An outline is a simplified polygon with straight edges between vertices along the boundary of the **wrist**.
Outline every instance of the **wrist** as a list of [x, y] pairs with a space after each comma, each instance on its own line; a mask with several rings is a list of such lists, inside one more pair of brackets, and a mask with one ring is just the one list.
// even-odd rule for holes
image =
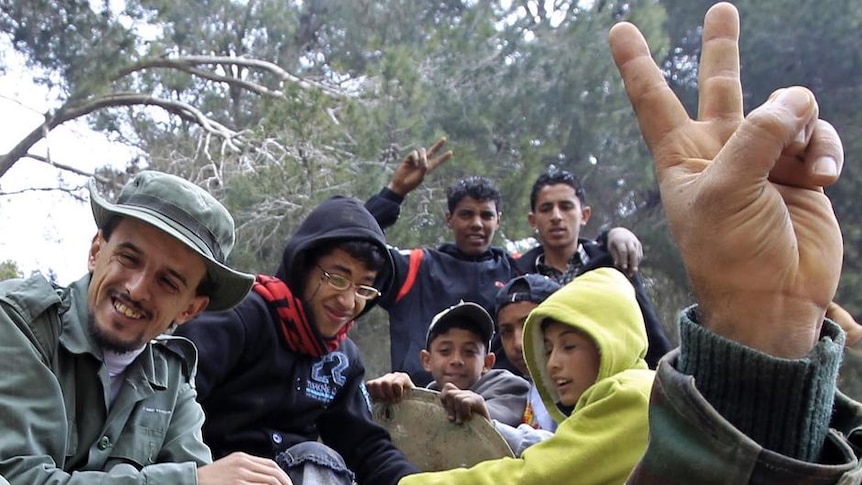
[[396, 203], [400, 205], [404, 200], [406, 194], [400, 193], [394, 188], [392, 183], [390, 183], [380, 191], [379, 196], [386, 199]]
[[817, 343], [824, 316], [825, 310], [807, 299], [780, 297], [753, 292], [743, 295], [736, 292], [732, 297], [716, 298], [698, 298], [698, 312], [702, 326], [720, 336], [772, 356], [787, 359], [798, 359], [808, 354]]

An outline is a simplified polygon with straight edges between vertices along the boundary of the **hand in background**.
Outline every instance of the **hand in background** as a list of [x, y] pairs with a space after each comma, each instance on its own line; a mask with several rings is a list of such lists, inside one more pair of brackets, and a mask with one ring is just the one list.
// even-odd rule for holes
[[489, 412], [481, 395], [469, 390], [463, 390], [451, 383], [446, 383], [441, 390], [440, 398], [443, 405], [447, 411], [449, 420], [459, 424], [472, 419], [474, 413], [480, 415], [489, 420], [491, 419]]
[[415, 387], [409, 375], [401, 372], [392, 372], [366, 382], [366, 387], [373, 402], [379, 402], [398, 403], [403, 399], [407, 391]]
[[643, 258], [643, 248], [641, 242], [633, 232], [623, 227], [614, 227], [608, 232], [607, 239], [608, 250], [613, 258], [614, 265], [629, 277], [635, 276], [639, 269], [639, 265]]
[[411, 151], [400, 163], [387, 187], [395, 193], [403, 197], [408, 194], [421, 184], [427, 174], [431, 173], [440, 165], [451, 158], [453, 154], [451, 150], [440, 153], [446, 142], [446, 137], [440, 137], [431, 148], [427, 150], [423, 147]]

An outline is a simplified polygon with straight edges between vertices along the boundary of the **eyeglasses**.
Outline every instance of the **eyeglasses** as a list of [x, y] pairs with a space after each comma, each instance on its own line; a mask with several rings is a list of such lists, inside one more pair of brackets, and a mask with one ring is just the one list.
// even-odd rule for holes
[[382, 294], [379, 290], [371, 286], [365, 285], [356, 285], [350, 280], [344, 276], [337, 274], [333, 274], [328, 272], [318, 265], [318, 268], [322, 271], [323, 275], [322, 279], [326, 279], [329, 285], [333, 288], [339, 291], [344, 291], [353, 287], [355, 295], [359, 298], [366, 300], [370, 300], [378, 297]]

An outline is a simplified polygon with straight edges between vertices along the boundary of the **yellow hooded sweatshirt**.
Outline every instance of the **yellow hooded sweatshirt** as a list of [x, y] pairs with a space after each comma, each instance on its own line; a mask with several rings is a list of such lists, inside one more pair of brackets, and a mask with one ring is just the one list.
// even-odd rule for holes
[[[576, 485], [623, 484], [646, 448], [648, 429], [648, 402], [654, 374], [646, 365], [647, 338], [641, 312], [637, 303], [633, 287], [622, 273], [612, 268], [599, 268], [581, 275], [552, 295], [530, 313], [524, 328], [524, 352], [528, 368], [549, 411], [559, 425], [553, 437], [527, 448], [520, 458], [506, 458], [483, 462], [471, 468], [412, 475], [403, 478], [398, 485], [503, 485], [507, 484], [530, 485]], [[546, 370], [542, 323], [546, 318], [573, 326], [592, 338], [601, 353], [597, 381], [585, 390], [568, 417], [557, 405], [558, 398]]]

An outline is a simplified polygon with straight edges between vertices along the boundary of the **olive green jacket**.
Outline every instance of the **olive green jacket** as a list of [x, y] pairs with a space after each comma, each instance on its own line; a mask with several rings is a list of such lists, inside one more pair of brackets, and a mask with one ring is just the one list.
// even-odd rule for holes
[[126, 370], [124, 383], [113, 405], [109, 407], [109, 377], [100, 351], [87, 332], [87, 291], [90, 277], [86, 276], [65, 289], [54, 289], [40, 274], [26, 279], [0, 282], [0, 473], [11, 485], [62, 484], [197, 484], [196, 468], [211, 461], [211, 453], [200, 438], [204, 416], [191, 383], [195, 363], [188, 363], [165, 346], [160, 338], [150, 344]]

